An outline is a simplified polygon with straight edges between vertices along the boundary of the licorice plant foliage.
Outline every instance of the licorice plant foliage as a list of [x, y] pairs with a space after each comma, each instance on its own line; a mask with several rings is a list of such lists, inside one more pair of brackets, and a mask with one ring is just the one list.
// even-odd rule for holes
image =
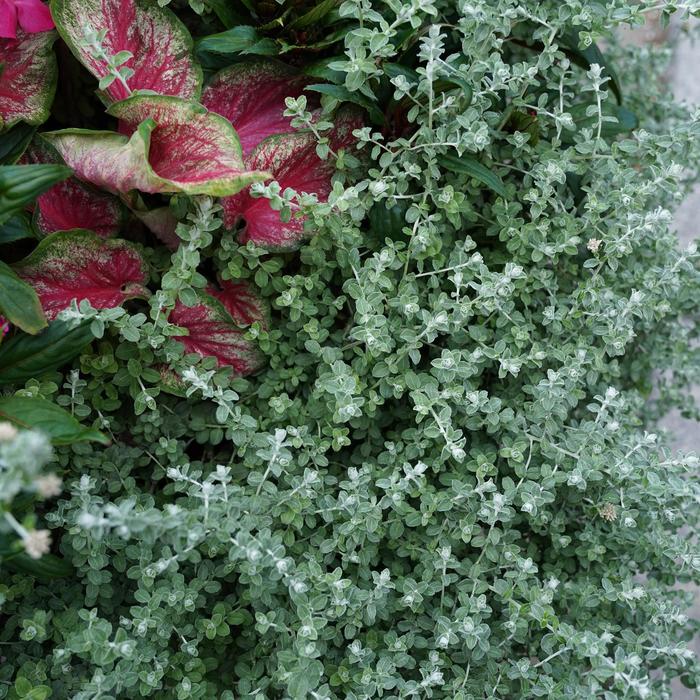
[[0, 522], [0, 698], [294, 700], [668, 699], [672, 682], [698, 686], [700, 666], [687, 645], [699, 625], [687, 618], [691, 584], [700, 582], [698, 457], [673, 453], [657, 420], [672, 408], [698, 419], [689, 387], [699, 380], [700, 258], [695, 247], [679, 248], [671, 213], [695, 180], [700, 162], [700, 116], [670, 101], [662, 76], [669, 51], [617, 44], [616, 31], [654, 15], [700, 13], [697, 2], [590, 0], [241, 0], [0, 0]]

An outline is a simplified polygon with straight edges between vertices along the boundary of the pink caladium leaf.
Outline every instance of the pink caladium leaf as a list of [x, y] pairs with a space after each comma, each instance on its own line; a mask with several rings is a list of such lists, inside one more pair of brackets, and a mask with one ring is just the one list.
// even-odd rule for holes
[[168, 317], [169, 322], [187, 330], [188, 335], [172, 336], [184, 346], [185, 353], [195, 353], [203, 357], [214, 357], [220, 367], [231, 367], [235, 373], [242, 376], [252, 373], [262, 366], [263, 358], [261, 353], [253, 342], [245, 338], [245, 332], [237, 326], [234, 320], [221, 303], [213, 297], [204, 293], [199, 293], [197, 304], [189, 308], [179, 301]]
[[56, 185], [38, 197], [34, 217], [34, 224], [39, 234], [48, 235], [56, 232], [78, 229], [87, 229], [104, 238], [116, 235], [119, 231], [124, 219], [123, 210], [117, 198], [99, 191], [72, 177]]
[[[332, 177], [335, 171], [335, 164], [332, 158], [322, 160], [316, 153], [316, 136], [305, 131], [269, 137], [261, 142], [248, 159], [249, 167], [270, 170], [283, 191], [290, 187], [298, 193], [314, 193], [321, 202], [326, 201], [332, 188]], [[245, 223], [238, 236], [241, 242], [253, 241], [256, 245], [271, 249], [294, 249], [306, 235], [305, 228], [306, 218], [293, 210], [289, 221], [283, 221], [278, 211], [272, 209], [267, 198], [254, 198], [247, 189], [237, 195], [223, 199], [224, 221], [226, 228], [234, 228], [241, 220]], [[335, 151], [350, 148], [356, 143], [351, 131], [362, 125], [353, 111], [338, 120], [329, 138], [331, 148]]]
[[252, 285], [246, 281], [241, 280], [237, 281], [220, 281], [220, 290], [210, 285], [206, 291], [212, 296], [219, 300], [237, 324], [241, 326], [248, 326], [259, 320], [265, 327], [268, 310], [264, 301], [254, 290]]
[[[193, 42], [187, 29], [172, 12], [148, 0], [54, 0], [51, 7], [58, 31], [77, 58], [100, 80], [111, 73], [107, 59], [126, 51], [132, 55], [123, 65], [133, 72], [127, 80], [128, 89], [120, 80], [113, 81], [106, 89], [107, 98], [117, 101], [127, 98], [131, 91], [148, 90], [163, 95], [172, 95], [195, 100], [200, 96], [202, 76], [201, 69], [193, 58]], [[98, 51], [86, 43], [86, 35], [96, 35], [100, 32], [105, 32]]]
[[56, 33], [52, 31], [30, 34], [17, 30], [17, 39], [0, 39], [0, 130], [11, 127], [18, 122], [23, 121], [32, 125], [42, 124], [48, 117], [56, 90], [57, 74], [57, 64], [52, 46], [56, 38]]
[[244, 162], [236, 132], [227, 120], [196, 103], [165, 96], [139, 95], [113, 105], [109, 112], [121, 120], [122, 129], [128, 134], [71, 129], [43, 134], [80, 178], [101, 188], [116, 193], [135, 189], [143, 192], [201, 194], [224, 196], [236, 193], [253, 182], [265, 180], [270, 173], [248, 170]]
[[51, 321], [75, 299], [78, 303], [86, 298], [93, 307], [99, 309], [116, 307], [129, 299], [149, 296], [149, 291], [145, 286], [148, 276], [146, 264], [139, 252], [133, 245], [125, 241], [115, 239], [105, 240], [88, 231], [69, 231], [55, 234], [44, 239], [30, 255], [15, 266], [17, 274], [32, 286], [38, 295], [47, 318]]
[[[124, 220], [124, 211], [118, 199], [107, 193], [99, 191], [83, 183], [75, 177], [71, 177], [51, 187], [37, 198], [34, 213], [34, 226], [40, 234], [47, 235], [55, 232], [77, 229], [88, 229], [103, 237], [109, 237], [117, 234]], [[59, 155], [41, 139], [35, 139], [23, 157], [23, 161], [30, 163], [52, 163], [61, 162]]]
[[270, 61], [236, 64], [217, 73], [203, 92], [202, 102], [208, 109], [221, 115], [230, 121], [238, 133], [244, 154], [248, 155], [262, 140], [272, 135], [292, 131], [291, 119], [283, 115], [286, 97], [298, 97], [302, 93], [306, 80], [282, 64]]

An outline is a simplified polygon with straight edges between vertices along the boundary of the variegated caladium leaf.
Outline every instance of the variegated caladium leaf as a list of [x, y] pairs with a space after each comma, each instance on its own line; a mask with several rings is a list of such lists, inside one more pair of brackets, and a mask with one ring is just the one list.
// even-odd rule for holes
[[257, 321], [262, 322], [265, 327], [268, 314], [268, 308], [264, 301], [255, 291], [250, 283], [246, 281], [227, 281], [219, 281], [220, 290], [211, 285], [206, 290], [209, 294], [219, 300], [238, 326], [247, 326]]
[[[109, 59], [127, 50], [132, 56], [123, 65], [133, 72], [127, 80], [128, 89], [120, 80], [114, 80], [105, 90], [107, 97], [116, 102], [130, 96], [130, 91], [147, 90], [164, 95], [172, 95], [195, 100], [200, 96], [202, 76], [201, 69], [193, 58], [193, 42], [187, 29], [172, 12], [148, 0], [53, 0], [51, 7], [57, 29], [76, 57], [100, 80], [110, 74]], [[99, 50], [88, 45], [85, 40], [87, 35], [94, 35], [105, 32]]]
[[[320, 201], [326, 201], [332, 188], [332, 177], [335, 171], [335, 162], [331, 159], [321, 160], [316, 153], [316, 137], [306, 131], [269, 137], [259, 144], [248, 159], [248, 164], [252, 168], [269, 170], [282, 189], [291, 188], [298, 193], [314, 193]], [[294, 249], [305, 236], [305, 217], [293, 211], [289, 221], [283, 221], [279, 212], [271, 208], [268, 200], [264, 198], [253, 198], [247, 190], [237, 195], [223, 199], [224, 223], [227, 228], [234, 228], [242, 219], [245, 225], [239, 233], [239, 240], [243, 242], [252, 241], [257, 245], [271, 249]], [[330, 136], [330, 146], [334, 151], [354, 146], [355, 140], [351, 132], [362, 124], [353, 112], [338, 120]]]
[[262, 367], [263, 357], [256, 345], [245, 337], [244, 332], [235, 322], [222, 303], [210, 295], [199, 292], [199, 303], [189, 308], [179, 301], [169, 315], [169, 322], [187, 330], [188, 335], [172, 336], [184, 346], [185, 353], [195, 353], [203, 357], [214, 357], [220, 367], [231, 367], [235, 373], [243, 376], [251, 373]]
[[69, 307], [73, 300], [79, 302], [86, 298], [94, 308], [113, 308], [132, 298], [146, 297], [150, 294], [145, 285], [148, 278], [147, 265], [135, 246], [125, 241], [115, 239], [105, 240], [88, 231], [69, 231], [55, 234], [43, 240], [31, 254], [15, 266], [18, 275], [32, 286], [38, 295], [47, 318], [52, 321], [59, 312]]
[[99, 236], [105, 238], [117, 235], [124, 220], [124, 211], [118, 200], [113, 196], [90, 187], [76, 178], [72, 177], [55, 185], [37, 199], [34, 215], [34, 226], [41, 235], [48, 235], [56, 232], [78, 229], [85, 229], [93, 231]]
[[215, 75], [203, 92], [202, 103], [210, 110], [223, 116], [231, 122], [237, 131], [244, 154], [248, 155], [262, 140], [272, 135], [292, 131], [290, 118], [284, 116], [286, 97], [299, 97], [307, 80], [283, 64], [270, 61], [260, 61], [253, 63], [240, 63], [224, 69]]
[[[107, 193], [96, 190], [74, 177], [70, 177], [52, 187], [37, 198], [34, 213], [34, 224], [37, 231], [43, 235], [75, 229], [88, 229], [103, 237], [109, 237], [117, 234], [124, 220], [124, 210], [117, 198]], [[23, 161], [30, 163], [61, 163], [60, 155], [42, 139], [35, 139], [23, 157]]]
[[56, 90], [57, 74], [57, 63], [52, 47], [57, 35], [52, 31], [29, 34], [17, 29], [17, 39], [0, 39], [0, 130], [6, 129], [21, 121], [34, 125], [42, 124], [48, 117]]
[[143, 192], [201, 194], [224, 196], [236, 193], [253, 182], [264, 180], [270, 173], [249, 171], [244, 163], [236, 132], [227, 120], [196, 103], [165, 96], [139, 95], [112, 105], [109, 112], [120, 119], [123, 133], [105, 132], [71, 129], [43, 134], [81, 179], [112, 192], [125, 192], [135, 189]]

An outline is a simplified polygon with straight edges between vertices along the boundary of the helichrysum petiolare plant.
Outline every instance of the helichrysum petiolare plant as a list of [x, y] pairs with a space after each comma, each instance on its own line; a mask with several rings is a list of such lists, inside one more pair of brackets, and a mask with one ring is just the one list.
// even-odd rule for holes
[[673, 678], [695, 688], [700, 666], [688, 645], [698, 625], [687, 617], [691, 582], [700, 582], [698, 457], [674, 453], [656, 421], [672, 407], [698, 418], [689, 388], [698, 378], [699, 259], [696, 246], [679, 247], [672, 212], [695, 181], [700, 160], [700, 114], [670, 101], [664, 74], [671, 54], [667, 48], [632, 49], [615, 41], [617, 30], [659, 16], [700, 14], [698, 2], [427, 0], [250, 3], [51, 0], [57, 33], [18, 25], [15, 39], [0, 39], [1, 78], [14, 99], [0, 98], [0, 256], [0, 310], [9, 333], [0, 346], [0, 572], [0, 698], [314, 699], [667, 699]]

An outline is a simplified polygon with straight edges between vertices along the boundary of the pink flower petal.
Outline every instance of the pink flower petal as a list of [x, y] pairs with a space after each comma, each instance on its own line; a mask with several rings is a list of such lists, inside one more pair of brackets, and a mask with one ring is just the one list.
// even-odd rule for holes
[[[16, 39], [17, 19], [17, 11], [13, 0], [0, 0], [0, 39]], [[0, 73], [2, 73], [2, 69], [0, 69]]]
[[31, 33], [36, 33], [51, 30], [55, 26], [48, 6], [43, 3], [39, 0], [14, 0], [17, 11], [18, 21], [21, 28], [25, 31]]

